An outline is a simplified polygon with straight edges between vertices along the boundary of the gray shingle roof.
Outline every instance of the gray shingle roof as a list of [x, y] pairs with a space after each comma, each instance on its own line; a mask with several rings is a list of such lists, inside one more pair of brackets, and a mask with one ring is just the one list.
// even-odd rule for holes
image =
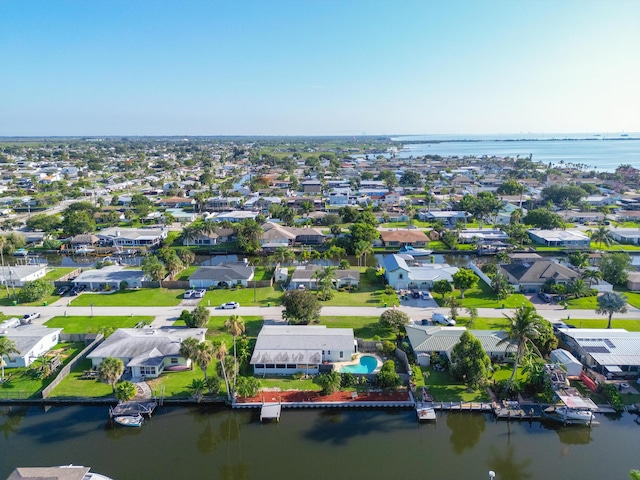
[[228, 265], [208, 266], [198, 268], [189, 278], [189, 280], [208, 280], [230, 282], [234, 282], [238, 280], [246, 280], [250, 279], [253, 273], [252, 267], [242, 264], [226, 264]]

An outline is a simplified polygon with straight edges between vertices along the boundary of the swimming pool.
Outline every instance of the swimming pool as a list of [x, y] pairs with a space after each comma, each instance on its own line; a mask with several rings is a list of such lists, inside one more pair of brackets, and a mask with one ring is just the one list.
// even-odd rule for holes
[[345, 366], [340, 369], [340, 373], [367, 374], [373, 373], [377, 367], [378, 363], [376, 358], [369, 355], [365, 355], [360, 357], [358, 364]]

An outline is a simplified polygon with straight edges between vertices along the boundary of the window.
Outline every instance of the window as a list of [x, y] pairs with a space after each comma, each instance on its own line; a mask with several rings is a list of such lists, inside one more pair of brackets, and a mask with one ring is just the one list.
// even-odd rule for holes
[[328, 357], [329, 356], [331, 355], [331, 351], [329, 349], [327, 352]]
[[178, 364], [178, 358], [174, 357], [173, 356], [170, 360], [171, 364], [174, 365]]
[[339, 357], [342, 359], [344, 356], [344, 352], [342, 351], [339, 352]]
[[399, 279], [403, 279], [403, 275], [401, 272], [398, 277]]
[[286, 367], [286, 365], [284, 364], [276, 364], [276, 369], [285, 369]]
[[257, 369], [264, 369], [265, 367], [265, 365], [263, 364], [256, 364], [253, 366]]
[[156, 371], [154, 367], [140, 367], [140, 374], [143, 375], [155, 375], [156, 373]]
[[286, 367], [288, 369], [296, 369], [296, 365], [294, 364], [287, 364]]

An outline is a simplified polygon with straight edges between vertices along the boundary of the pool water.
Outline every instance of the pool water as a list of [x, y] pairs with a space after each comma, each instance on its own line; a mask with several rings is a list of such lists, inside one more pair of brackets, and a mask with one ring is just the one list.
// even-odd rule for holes
[[377, 360], [374, 356], [366, 355], [360, 357], [358, 364], [345, 366], [340, 369], [340, 373], [367, 374], [373, 373], [378, 365]]

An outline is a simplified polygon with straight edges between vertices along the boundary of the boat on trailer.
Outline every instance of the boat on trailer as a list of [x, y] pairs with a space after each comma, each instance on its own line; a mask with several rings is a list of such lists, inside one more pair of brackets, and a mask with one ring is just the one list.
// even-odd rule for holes
[[143, 416], [139, 414], [137, 415], [127, 415], [117, 416], [113, 417], [113, 420], [120, 425], [130, 427], [141, 427], [144, 421]]

